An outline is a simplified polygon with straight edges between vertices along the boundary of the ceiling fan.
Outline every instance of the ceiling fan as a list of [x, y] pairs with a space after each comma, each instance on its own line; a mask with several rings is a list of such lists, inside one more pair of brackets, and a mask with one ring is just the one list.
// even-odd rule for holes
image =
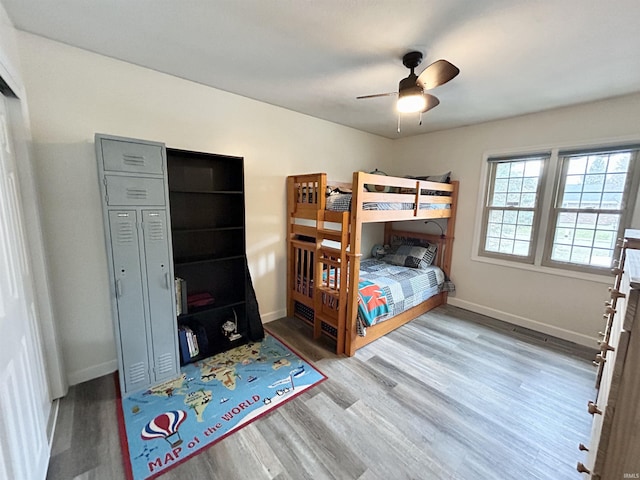
[[424, 92], [449, 82], [461, 72], [457, 67], [446, 60], [438, 60], [425, 68], [419, 76], [415, 74], [414, 70], [422, 61], [424, 55], [416, 50], [403, 55], [403, 64], [411, 70], [410, 74], [399, 82], [398, 92], [394, 92], [361, 96], [355, 98], [364, 99], [396, 95], [398, 96], [397, 109], [400, 113], [423, 113], [437, 106], [440, 102], [436, 97]]

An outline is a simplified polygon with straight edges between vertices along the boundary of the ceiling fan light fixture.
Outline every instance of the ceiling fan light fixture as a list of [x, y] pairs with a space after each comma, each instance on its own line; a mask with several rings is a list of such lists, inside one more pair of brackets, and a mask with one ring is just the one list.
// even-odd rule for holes
[[422, 90], [420, 87], [412, 87], [400, 91], [398, 96], [397, 105], [397, 110], [401, 113], [415, 113], [423, 111], [426, 107], [426, 100]]

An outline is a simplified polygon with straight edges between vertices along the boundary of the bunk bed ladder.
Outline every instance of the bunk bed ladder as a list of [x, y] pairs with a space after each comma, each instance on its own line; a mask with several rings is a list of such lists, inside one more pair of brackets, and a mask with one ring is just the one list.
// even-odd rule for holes
[[[349, 213], [318, 210], [316, 221], [316, 245], [314, 279], [315, 290], [314, 299], [314, 338], [318, 339], [322, 333], [324, 323], [336, 330], [336, 353], [340, 354], [344, 352], [346, 329], [348, 274], [348, 260], [347, 249], [349, 245]], [[328, 228], [327, 222], [338, 226], [336, 228]]]

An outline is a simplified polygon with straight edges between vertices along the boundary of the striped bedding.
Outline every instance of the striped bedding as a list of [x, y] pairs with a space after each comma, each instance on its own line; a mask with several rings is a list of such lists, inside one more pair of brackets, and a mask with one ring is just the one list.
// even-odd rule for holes
[[451, 282], [446, 280], [444, 273], [441, 269], [435, 266], [430, 266], [425, 269], [410, 268], [399, 266], [391, 265], [376, 259], [368, 259], [361, 262], [359, 282], [358, 333], [362, 336], [366, 335], [366, 327], [371, 326], [393, 317], [443, 291], [453, 291], [455, 287]]
[[[326, 199], [326, 210], [335, 211], [350, 211], [352, 194], [345, 193], [329, 195]], [[363, 210], [413, 210], [414, 206], [414, 203], [399, 202], [365, 202], [363, 205]], [[444, 204], [420, 203], [420, 209], [441, 209], [450, 208], [450, 204]]]

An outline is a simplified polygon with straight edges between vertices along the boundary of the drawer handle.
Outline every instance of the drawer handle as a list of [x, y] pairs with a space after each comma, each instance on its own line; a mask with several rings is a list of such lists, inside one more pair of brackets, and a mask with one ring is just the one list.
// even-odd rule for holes
[[119, 299], [120, 298], [123, 296], [123, 288], [121, 279], [117, 279], [116, 282], [116, 295]]
[[582, 443], [580, 443], [578, 448], [579, 448], [580, 451], [589, 451], [589, 449]]
[[589, 469], [584, 466], [585, 465], [580, 462], [578, 462], [576, 468], [579, 473], [585, 473], [589, 474], [591, 473]]
[[600, 350], [604, 353], [606, 353], [608, 351], [615, 351], [615, 347], [613, 347], [607, 343], [603, 341], [598, 342], [598, 343], [600, 346]]
[[609, 291], [612, 299], [622, 298], [626, 298], [626, 294], [623, 293], [616, 289], [612, 287], [609, 287]]
[[588, 403], [588, 412], [592, 415], [597, 414], [601, 415], [603, 413], [602, 412], [597, 406], [594, 402], [590, 401]]

